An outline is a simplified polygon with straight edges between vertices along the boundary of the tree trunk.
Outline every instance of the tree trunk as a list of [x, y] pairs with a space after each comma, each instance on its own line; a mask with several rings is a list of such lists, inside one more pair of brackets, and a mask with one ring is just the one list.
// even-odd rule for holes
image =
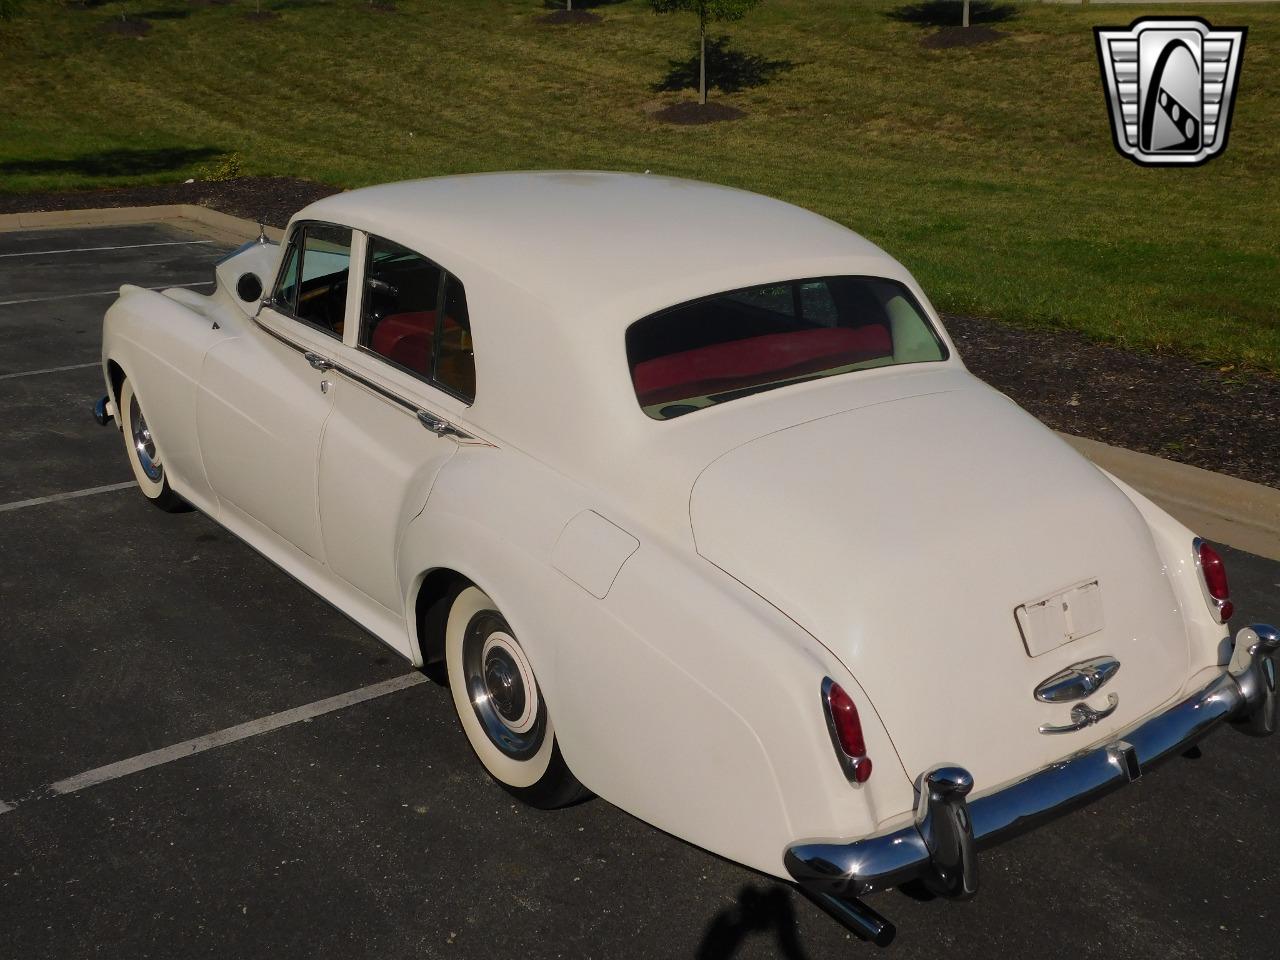
[[567, 3], [566, 8], [568, 11], [572, 11], [572, 0], [567, 0]]
[[963, 7], [963, 14], [962, 27], [970, 27], [970, 0], [964, 0]]
[[705, 41], [706, 27], [705, 21], [700, 24], [700, 65], [699, 88], [699, 103], [704, 106], [707, 102], [706, 81], [706, 48]]

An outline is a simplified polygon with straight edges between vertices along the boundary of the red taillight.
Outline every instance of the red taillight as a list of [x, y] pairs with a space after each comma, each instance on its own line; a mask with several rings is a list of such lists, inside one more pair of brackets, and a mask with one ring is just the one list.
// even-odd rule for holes
[[848, 694], [839, 684], [827, 679], [823, 685], [823, 696], [830, 732], [846, 775], [852, 782], [865, 783], [872, 773], [872, 763], [866, 752], [865, 740], [856, 706]]
[[1230, 599], [1230, 591], [1224, 564], [1222, 558], [1212, 546], [1205, 541], [1197, 539], [1195, 546], [1197, 554], [1198, 566], [1204, 590], [1219, 622], [1226, 623], [1234, 613], [1234, 607]]

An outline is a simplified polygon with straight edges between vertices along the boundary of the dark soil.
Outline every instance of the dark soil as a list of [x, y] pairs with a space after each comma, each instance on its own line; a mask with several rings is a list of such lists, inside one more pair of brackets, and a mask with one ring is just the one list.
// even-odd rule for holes
[[977, 45], [996, 41], [1008, 35], [1005, 32], [979, 25], [973, 25], [969, 27], [957, 26], [946, 26], [921, 38], [921, 43], [925, 48], [944, 49]]
[[233, 215], [263, 222], [273, 226], [284, 227], [293, 213], [315, 200], [339, 192], [337, 188], [299, 179], [284, 177], [247, 177], [224, 181], [203, 181], [82, 191], [70, 191], [16, 194], [0, 192], [0, 213], [25, 212], [189, 203], [202, 205]]
[[397, 12], [397, 7], [394, 0], [371, 0], [369, 5], [375, 12], [388, 13], [393, 13]]
[[1231, 368], [1203, 365], [1176, 355], [1139, 353], [1097, 343], [1070, 331], [1017, 329], [991, 320], [949, 316], [944, 320], [969, 369], [1055, 429], [1280, 488], [1280, 378]]
[[547, 25], [578, 24], [596, 24], [602, 22], [603, 18], [599, 15], [586, 10], [557, 10], [538, 18], [538, 22]]
[[[1055, 429], [1280, 488], [1280, 377], [1237, 369], [1203, 365], [1177, 355], [1135, 352], [1092, 341], [1072, 331], [1016, 328], [988, 319], [948, 316], [944, 320], [966, 364], [976, 374]], [[82, 191], [16, 194], [0, 192], [0, 213], [186, 203], [201, 204], [226, 213], [283, 227], [296, 210], [338, 190], [318, 183], [286, 177], [263, 177]], [[678, 109], [739, 111], [716, 104], [680, 103], [666, 110]]]
[[253, 22], [264, 23], [274, 21], [280, 18], [280, 14], [269, 10], [255, 11], [248, 11], [243, 14], [244, 19]]
[[653, 115], [657, 120], [678, 125], [695, 125], [740, 119], [746, 115], [744, 111], [734, 107], [714, 102], [703, 105], [695, 102], [683, 101], [656, 111]]
[[105, 32], [123, 37], [139, 38], [148, 35], [152, 28], [152, 24], [144, 19], [128, 19], [112, 18], [102, 22], [101, 29]]

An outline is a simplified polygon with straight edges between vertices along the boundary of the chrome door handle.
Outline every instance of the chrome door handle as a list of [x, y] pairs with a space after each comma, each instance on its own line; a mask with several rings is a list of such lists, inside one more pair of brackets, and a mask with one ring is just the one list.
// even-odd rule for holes
[[320, 371], [325, 371], [335, 369], [335, 364], [326, 358], [316, 353], [308, 351], [304, 353], [304, 357], [313, 368]]
[[468, 438], [469, 435], [455, 427], [447, 421], [425, 410], [419, 409], [416, 414], [419, 421], [425, 428], [440, 437], [451, 436], [459, 438]]
[[1077, 731], [1095, 724], [1111, 715], [1118, 707], [1119, 699], [1116, 694], [1110, 693], [1107, 699], [1107, 706], [1099, 710], [1091, 707], [1085, 702], [1077, 703], [1071, 710], [1071, 722], [1062, 725], [1042, 724], [1039, 728], [1040, 734], [1057, 734]]
[[437, 436], [445, 436], [458, 433], [451, 423], [433, 414], [421, 409], [417, 414], [417, 422]]

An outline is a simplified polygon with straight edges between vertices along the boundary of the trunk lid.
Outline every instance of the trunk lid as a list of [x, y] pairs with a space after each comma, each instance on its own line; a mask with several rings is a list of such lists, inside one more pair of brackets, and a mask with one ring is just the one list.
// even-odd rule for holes
[[[941, 762], [967, 766], [983, 793], [1114, 734], [1174, 696], [1185, 682], [1189, 649], [1178, 605], [1142, 516], [1111, 482], [1055, 435], [995, 391], [979, 386], [882, 402], [782, 429], [739, 446], [707, 466], [694, 485], [689, 505], [698, 553], [783, 610], [842, 660], [870, 697], [907, 770], [914, 776]], [[1108, 717], [1076, 733], [1040, 734], [1041, 724], [1066, 724], [1073, 703], [1045, 703], [1034, 696], [1038, 685], [1071, 664], [1111, 656], [1122, 666], [1087, 703], [1101, 710], [1115, 693], [1119, 703]]]

